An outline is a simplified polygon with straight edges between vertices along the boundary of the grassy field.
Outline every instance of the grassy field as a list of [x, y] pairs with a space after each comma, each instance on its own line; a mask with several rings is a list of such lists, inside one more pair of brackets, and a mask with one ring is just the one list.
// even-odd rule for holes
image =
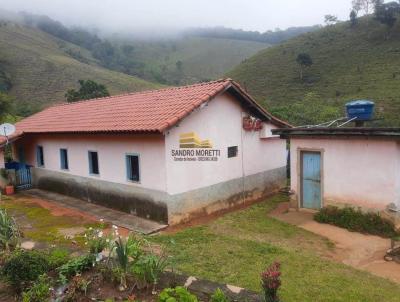
[[[185, 37], [162, 41], [153, 41], [147, 42], [134, 40], [132, 44], [134, 48], [132, 55], [135, 60], [144, 64], [144, 69], [145, 76], [151, 79], [157, 74], [161, 81], [165, 81], [170, 84], [184, 84], [218, 78], [231, 69], [240, 63], [245, 59], [250, 57], [259, 51], [268, 47], [268, 44], [252, 41], [196, 37]], [[176, 64], [178, 61], [182, 62], [181, 69], [178, 69]]]
[[[348, 22], [342, 23], [294, 38], [280, 45], [269, 48], [260, 52], [244, 62], [227, 74], [244, 85], [252, 95], [274, 112], [294, 123], [301, 124], [303, 119], [296, 111], [306, 111], [314, 122], [319, 121], [320, 111], [332, 111], [322, 115], [321, 119], [333, 116], [342, 116], [344, 109], [343, 105], [346, 101], [357, 98], [364, 98], [373, 99], [377, 104], [377, 111], [379, 118], [383, 116], [384, 120], [376, 124], [400, 126], [398, 115], [400, 111], [400, 26], [399, 21], [392, 30], [390, 37], [386, 40], [387, 28], [373, 20], [361, 19], [355, 27], [351, 27]], [[297, 54], [305, 52], [310, 54], [314, 64], [305, 71], [304, 81], [299, 79], [299, 67], [296, 61]], [[305, 104], [304, 107], [297, 106], [290, 108], [295, 103]], [[307, 107], [313, 107], [313, 112], [307, 112]]]
[[[24, 238], [37, 242], [51, 244], [71, 246], [71, 239], [68, 239], [59, 232], [63, 229], [98, 227], [102, 226], [99, 222], [87, 219], [82, 217], [70, 215], [54, 215], [49, 209], [45, 208], [34, 202], [33, 202], [31, 198], [20, 195], [16, 195], [11, 197], [3, 196], [0, 203], [0, 207], [6, 209], [12, 216], [16, 218], [17, 222], [21, 228]], [[83, 237], [79, 235], [74, 238], [74, 239], [78, 245], [83, 246]]]
[[373, 302], [378, 301], [397, 301], [400, 294], [400, 286], [389, 281], [329, 260], [322, 256], [331, 253], [334, 247], [330, 241], [299, 228], [276, 220], [266, 215], [277, 203], [287, 200], [284, 196], [276, 195], [264, 202], [243, 210], [226, 215], [206, 225], [192, 227], [173, 234], [167, 234], [152, 237], [152, 240], [165, 246], [167, 251], [172, 255], [176, 268], [180, 271], [221, 282], [226, 282], [258, 291], [260, 290], [260, 274], [268, 265], [277, 260], [282, 263], [282, 287], [280, 293], [282, 301], [347, 301]]
[[[16, 97], [17, 104], [25, 104], [28, 108], [30, 103], [35, 107], [41, 107], [51, 102], [63, 101], [65, 93], [68, 89], [78, 87], [78, 79], [91, 79], [106, 85], [111, 94], [153, 89], [161, 86], [121, 73], [108, 70], [99, 66], [86, 50], [53, 37], [39, 30], [11, 23], [6, 25], [0, 26], [0, 70], [5, 73], [12, 83], [10, 93]], [[80, 53], [82, 57], [80, 62], [67, 53], [72, 50]]]

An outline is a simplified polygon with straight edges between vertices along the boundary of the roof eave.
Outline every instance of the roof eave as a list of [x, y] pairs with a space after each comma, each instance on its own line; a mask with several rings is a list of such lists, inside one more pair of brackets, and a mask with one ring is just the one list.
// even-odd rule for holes
[[284, 129], [273, 129], [272, 132], [273, 134], [278, 135], [282, 138], [305, 137], [311, 138], [316, 137], [362, 137], [387, 138], [396, 139], [400, 139], [400, 128], [310, 128], [298, 128]]
[[248, 103], [250, 104], [269, 121], [277, 126], [285, 128], [292, 128], [293, 126], [287, 122], [284, 121], [274, 116], [260, 105], [257, 101], [250, 96], [239, 84], [234, 81], [231, 81], [231, 87], [233, 87], [241, 96], [245, 98]]

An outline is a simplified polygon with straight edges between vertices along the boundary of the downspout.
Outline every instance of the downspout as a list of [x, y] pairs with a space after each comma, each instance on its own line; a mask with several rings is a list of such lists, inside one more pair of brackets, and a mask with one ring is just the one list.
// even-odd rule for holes
[[241, 126], [240, 124], [241, 132], [241, 157], [242, 175], [242, 198], [243, 204], [244, 204], [246, 200], [245, 191], [245, 179], [244, 160], [244, 150], [243, 135], [244, 135], [242, 122], [245, 112], [242, 112], [241, 119]]

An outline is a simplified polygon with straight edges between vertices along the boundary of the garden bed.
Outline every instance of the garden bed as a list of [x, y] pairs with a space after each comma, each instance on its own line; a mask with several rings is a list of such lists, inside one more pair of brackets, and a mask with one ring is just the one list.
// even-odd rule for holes
[[387, 238], [391, 238], [400, 235], [396, 229], [394, 223], [380, 216], [379, 213], [371, 212], [364, 212], [359, 209], [357, 209], [350, 207], [339, 208], [334, 206], [328, 206], [319, 210], [314, 216], [314, 218], [317, 222], [330, 224], [344, 228], [350, 231], [354, 231], [366, 234], [376, 235]]
[[[113, 225], [109, 233], [104, 232], [105, 225], [100, 220], [98, 228], [89, 227], [82, 236], [82, 243], [85, 248], [81, 253], [71, 256], [68, 250], [53, 247], [40, 250], [31, 249], [25, 250], [20, 247], [21, 233], [16, 220], [4, 209], [0, 209], [0, 261], [2, 282], [9, 284], [9, 296], [15, 295], [18, 301], [29, 302], [62, 301], [121, 301], [174, 302], [224, 302], [237, 301], [262, 302], [259, 294], [232, 286], [180, 275], [165, 270], [172, 265], [169, 257], [158, 247], [157, 248], [143, 237], [132, 233], [125, 237], [121, 237], [118, 227]], [[274, 269], [272, 278], [267, 271], [262, 278], [264, 285], [275, 298], [270, 301], [275, 301], [277, 291], [280, 285], [280, 273]]]

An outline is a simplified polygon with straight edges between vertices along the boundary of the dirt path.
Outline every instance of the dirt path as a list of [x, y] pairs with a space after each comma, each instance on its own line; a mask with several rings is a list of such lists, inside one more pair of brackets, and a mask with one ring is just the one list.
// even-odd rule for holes
[[335, 243], [335, 252], [331, 255], [327, 255], [338, 261], [356, 268], [368, 271], [376, 275], [387, 278], [400, 284], [400, 264], [393, 262], [387, 262], [382, 259], [386, 251], [390, 246], [390, 240], [376, 236], [362, 234], [355, 232], [350, 232], [344, 229], [334, 226], [326, 224], [321, 224], [313, 220], [313, 214], [306, 212], [291, 212], [283, 213], [278, 211], [274, 211], [271, 216], [288, 223], [293, 224], [314, 233], [325, 237]]

